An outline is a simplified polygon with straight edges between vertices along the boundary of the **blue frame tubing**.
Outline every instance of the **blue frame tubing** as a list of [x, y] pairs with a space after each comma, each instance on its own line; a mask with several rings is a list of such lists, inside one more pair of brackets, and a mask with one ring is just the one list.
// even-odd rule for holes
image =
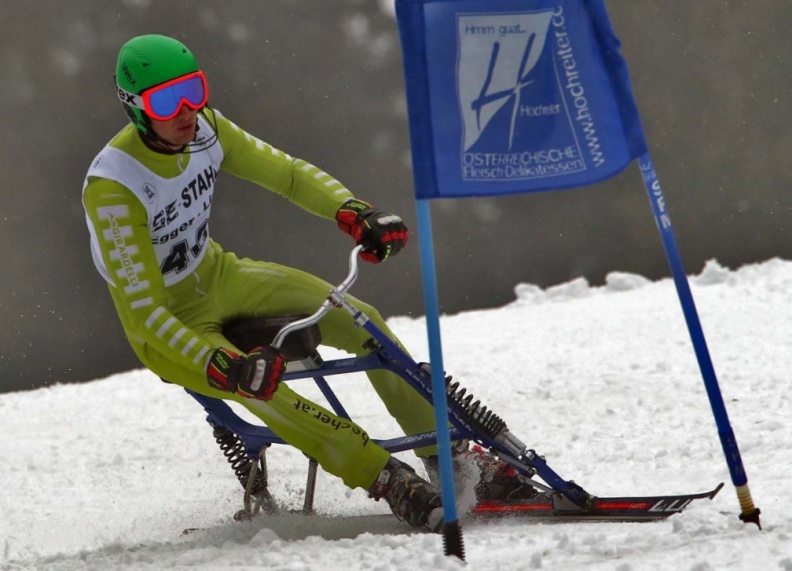
[[[284, 381], [313, 378], [327, 399], [335, 413], [346, 418], [350, 418], [324, 377], [376, 369], [386, 369], [399, 375], [430, 402], [434, 400], [433, 395], [446, 395], [445, 378], [440, 366], [440, 373], [431, 372], [431, 385], [425, 368], [413, 359], [362, 313], [347, 302], [344, 306], [353, 316], [358, 325], [364, 328], [376, 342], [376, 350], [366, 356], [324, 361], [317, 367], [284, 373]], [[518, 470], [529, 477], [537, 475], [556, 491], [560, 492], [577, 505], [584, 506], [592, 498], [581, 487], [565, 480], [552, 469], [534, 450], [530, 450], [507, 430], [495, 438], [482, 434], [467, 422], [463, 413], [448, 405], [445, 398], [440, 398], [444, 412], [443, 426], [450, 426], [449, 431], [440, 431], [441, 437], [436, 431], [387, 439], [373, 439], [376, 443], [392, 453], [404, 451], [439, 443], [443, 433], [447, 434], [449, 451], [451, 440], [467, 438], [495, 450]], [[259, 451], [264, 445], [285, 443], [270, 428], [251, 424], [239, 418], [224, 401], [186, 390], [208, 411], [207, 421], [211, 426], [222, 425], [238, 434], [243, 441], [250, 456], [257, 457]]]

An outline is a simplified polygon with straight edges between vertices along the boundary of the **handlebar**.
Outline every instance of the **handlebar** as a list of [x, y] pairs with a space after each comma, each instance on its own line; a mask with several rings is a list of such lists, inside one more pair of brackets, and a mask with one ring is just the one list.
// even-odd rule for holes
[[349, 258], [349, 272], [344, 280], [330, 291], [327, 298], [315, 313], [307, 317], [287, 324], [280, 329], [271, 344], [274, 349], [280, 350], [286, 336], [293, 332], [309, 327], [317, 323], [334, 307], [344, 307], [354, 315], [359, 312], [346, 301], [345, 295], [355, 282], [359, 273], [359, 255], [364, 246], [359, 245], [352, 249]]

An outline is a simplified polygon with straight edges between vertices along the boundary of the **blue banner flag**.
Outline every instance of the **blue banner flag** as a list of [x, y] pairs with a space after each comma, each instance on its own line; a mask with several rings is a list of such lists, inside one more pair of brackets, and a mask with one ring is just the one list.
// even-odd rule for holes
[[634, 159], [646, 153], [647, 148], [619, 41], [611, 26], [603, 0], [396, 0], [397, 17], [402, 41], [417, 198], [490, 196], [568, 188], [596, 183], [618, 174]]

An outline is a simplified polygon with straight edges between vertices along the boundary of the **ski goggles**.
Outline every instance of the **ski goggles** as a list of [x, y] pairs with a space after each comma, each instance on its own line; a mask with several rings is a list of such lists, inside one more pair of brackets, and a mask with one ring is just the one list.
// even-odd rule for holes
[[151, 118], [160, 121], [167, 121], [174, 118], [180, 111], [182, 106], [186, 105], [191, 109], [198, 110], [206, 105], [208, 98], [208, 89], [205, 76], [202, 71], [196, 71], [144, 90], [140, 95], [133, 94], [118, 87], [118, 96], [123, 103], [142, 110]]

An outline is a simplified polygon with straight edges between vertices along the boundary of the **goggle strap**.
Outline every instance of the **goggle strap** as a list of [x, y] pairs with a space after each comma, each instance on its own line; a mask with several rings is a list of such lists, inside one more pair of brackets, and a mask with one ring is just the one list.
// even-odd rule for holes
[[145, 110], [145, 108], [142, 101], [142, 97], [140, 95], [134, 94], [125, 90], [119, 86], [117, 86], [117, 94], [119, 98], [123, 103], [142, 110]]

